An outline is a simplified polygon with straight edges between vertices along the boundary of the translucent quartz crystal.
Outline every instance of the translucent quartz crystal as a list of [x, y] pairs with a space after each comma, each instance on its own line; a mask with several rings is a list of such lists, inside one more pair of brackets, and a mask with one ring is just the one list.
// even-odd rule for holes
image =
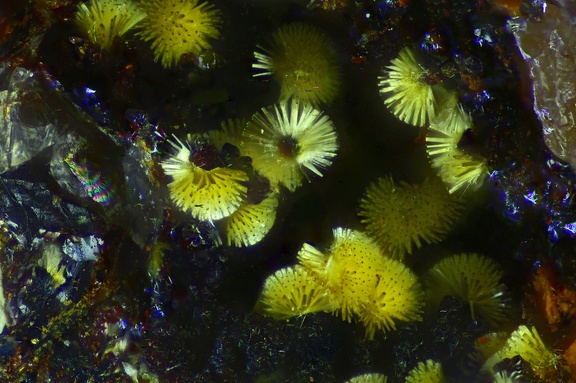
[[0, 70], [0, 173], [14, 168], [30, 159], [53, 143], [55, 138], [55, 127], [50, 118], [51, 112], [47, 107], [41, 90], [38, 86], [38, 80], [32, 71], [21, 68], [12, 69], [6, 64], [2, 64]]
[[519, 47], [529, 67], [532, 81], [534, 104], [534, 109], [542, 123], [545, 143], [553, 153], [576, 169], [576, 38], [576, 23], [574, 19], [574, 7], [555, 6], [549, 3], [543, 15], [539, 18], [519, 22], [513, 21], [513, 30]]

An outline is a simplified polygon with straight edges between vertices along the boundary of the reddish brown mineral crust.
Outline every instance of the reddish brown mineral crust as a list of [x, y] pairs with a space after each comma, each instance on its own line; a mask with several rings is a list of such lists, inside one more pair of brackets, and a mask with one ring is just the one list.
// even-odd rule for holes
[[570, 383], [571, 382], [576, 382], [576, 339], [566, 350], [563, 354], [562, 356], [563, 358], [566, 362], [570, 371], [571, 377]]
[[534, 281], [534, 287], [542, 310], [550, 327], [550, 332], [556, 332], [564, 322], [565, 323], [576, 314], [576, 291], [567, 286], [564, 286], [555, 281], [555, 274], [550, 268], [540, 267], [537, 272]]
[[519, 13], [519, 9], [521, 2], [520, 0], [497, 0], [493, 3], [496, 7], [500, 7], [506, 10], [512, 15], [518, 15]]

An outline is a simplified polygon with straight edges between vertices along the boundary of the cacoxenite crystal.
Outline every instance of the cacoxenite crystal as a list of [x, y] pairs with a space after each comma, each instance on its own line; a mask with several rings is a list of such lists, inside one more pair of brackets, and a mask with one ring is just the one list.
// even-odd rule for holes
[[[252, 310], [266, 276], [293, 262], [303, 242], [325, 244], [333, 226], [362, 227], [357, 208], [366, 184], [388, 173], [414, 184], [435, 173], [426, 155], [424, 130], [400, 122], [391, 114], [378, 93], [378, 77], [405, 46], [417, 51], [426, 82], [452, 90], [473, 121], [457, 148], [486, 159], [491, 176], [465, 199], [466, 213], [442, 242], [421, 247], [405, 258], [419, 280], [436, 261], [455, 252], [479, 252], [501, 263], [506, 276], [500, 281], [511, 288], [511, 310], [500, 330], [511, 331], [520, 324], [537, 327], [545, 345], [559, 355], [559, 367], [543, 380], [532, 377], [530, 364], [518, 356], [496, 364], [494, 372], [521, 372], [525, 382], [563, 382], [569, 366], [576, 371], [576, 348], [570, 346], [576, 304], [574, 246], [576, 227], [574, 175], [569, 166], [552, 155], [544, 145], [538, 120], [520, 100], [527, 95], [520, 81], [517, 46], [506, 22], [513, 18], [493, 1], [479, 0], [206, 0], [221, 10], [222, 26], [213, 51], [197, 57], [187, 54], [169, 70], [155, 62], [151, 47], [131, 32], [114, 39], [108, 51], [92, 43], [74, 21], [81, 0], [0, 0], [0, 128], [0, 157], [0, 363], [0, 382], [239, 382], [340, 383], [362, 373], [374, 372], [388, 375], [388, 383], [404, 382], [409, 371], [426, 359], [441, 363], [448, 382], [492, 383], [492, 377], [478, 374], [483, 363], [474, 346], [494, 329], [485, 321], [472, 319], [469, 306], [450, 296], [426, 310], [421, 321], [399, 324], [395, 332], [376, 332], [373, 341], [366, 340], [361, 323], [348, 323], [325, 312], [277, 322]], [[167, 137], [206, 133], [227, 120], [247, 118], [278, 99], [278, 84], [253, 78], [254, 53], [279, 26], [294, 22], [310, 23], [331, 37], [342, 74], [342, 92], [324, 112], [333, 118], [341, 149], [324, 176], [304, 185], [294, 194], [280, 194], [277, 220], [269, 235], [257, 245], [235, 250], [221, 245], [219, 222], [193, 220], [170, 202], [166, 184], [170, 181], [159, 164], [169, 155]], [[568, 45], [567, 31], [558, 45], [529, 53], [556, 71], [538, 63], [548, 82], [533, 80], [551, 104], [536, 100], [544, 115], [560, 98], [545, 92], [562, 89], [561, 100], [571, 109], [570, 56], [561, 49]], [[530, 33], [541, 25], [547, 32], [572, 28], [570, 14], [550, 20], [546, 19], [561, 9], [550, 3], [545, 14], [532, 7], [525, 25], [516, 22], [518, 39], [531, 40]], [[236, 145], [226, 144], [220, 153], [198, 152], [198, 158], [212, 158], [250, 171], [252, 158], [240, 155]], [[253, 197], [257, 202], [268, 193], [268, 183], [254, 177]], [[535, 38], [537, 47], [550, 41]]]

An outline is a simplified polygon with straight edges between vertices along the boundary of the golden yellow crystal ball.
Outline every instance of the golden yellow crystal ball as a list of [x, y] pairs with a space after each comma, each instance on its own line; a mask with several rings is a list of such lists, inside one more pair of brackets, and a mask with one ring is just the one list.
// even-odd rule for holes
[[385, 176], [368, 187], [360, 203], [360, 216], [368, 234], [375, 239], [387, 255], [397, 258], [402, 258], [406, 254], [411, 254], [414, 247], [421, 248], [422, 242], [435, 243], [443, 239], [451, 227], [453, 222], [459, 218], [461, 209], [459, 202], [447, 192], [446, 188], [438, 178], [427, 179], [422, 185], [414, 185], [403, 182], [396, 184], [391, 176]]
[[280, 101], [292, 98], [314, 105], [322, 103], [330, 104], [337, 95], [340, 87], [340, 76], [336, 61], [336, 57], [328, 37], [314, 27], [300, 23], [294, 23], [282, 27], [273, 34], [269, 49], [258, 45], [259, 51], [255, 52], [256, 63], [252, 67], [260, 71], [253, 76], [267, 76], [272, 75], [281, 85]]
[[202, 3], [197, 0], [142, 0], [142, 6], [148, 16], [141, 23], [142, 29], [138, 34], [142, 40], [151, 43], [151, 48], [154, 53], [154, 59], [161, 62], [163, 66], [167, 68], [175, 66], [183, 55], [187, 53], [197, 56], [202, 52], [211, 48], [210, 39], [215, 39], [219, 37], [220, 33], [218, 28], [221, 22], [219, 10], [215, 9], [213, 5], [206, 2]]
[[139, 7], [128, 0], [93, 0], [87, 3], [80, 3], [76, 12], [76, 23], [90, 39], [92, 43], [99, 45], [102, 49], [106, 50], [110, 49], [115, 38], [120, 37], [126, 33], [144, 19], [146, 15]]

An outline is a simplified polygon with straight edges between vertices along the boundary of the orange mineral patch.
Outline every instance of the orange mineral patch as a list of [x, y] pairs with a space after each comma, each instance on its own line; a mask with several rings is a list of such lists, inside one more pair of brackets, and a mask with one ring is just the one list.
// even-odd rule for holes
[[536, 273], [534, 281], [534, 287], [537, 297], [538, 303], [540, 304], [552, 332], [557, 331], [561, 325], [576, 314], [576, 289], [559, 284], [556, 280], [555, 271], [548, 267], [540, 267]]
[[576, 339], [566, 350], [562, 356], [563, 358], [566, 362], [570, 371], [571, 376], [571, 380], [572, 382], [576, 381]]

